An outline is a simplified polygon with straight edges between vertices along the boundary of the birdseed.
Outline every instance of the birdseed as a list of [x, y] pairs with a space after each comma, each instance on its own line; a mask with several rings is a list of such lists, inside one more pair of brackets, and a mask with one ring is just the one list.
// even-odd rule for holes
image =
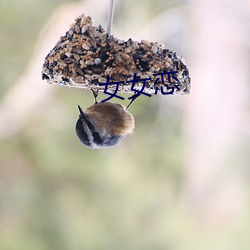
[[[62, 36], [55, 46], [46, 57], [42, 70], [42, 79], [51, 84], [56, 84], [62, 86], [68, 86], [87, 89], [96, 88], [103, 91], [106, 86], [99, 86], [99, 83], [106, 83], [108, 75], [110, 78], [110, 83], [124, 81], [124, 83], [119, 85], [118, 92], [133, 93], [130, 88], [132, 83], [127, 81], [133, 78], [135, 72], [138, 79], [152, 78], [147, 83], [143, 91], [147, 93], [154, 93], [156, 88], [162, 86], [164, 90], [168, 89], [175, 86], [173, 94], [188, 94], [190, 90], [190, 78], [188, 69], [182, 57], [177, 55], [175, 51], [164, 48], [164, 45], [160, 45], [156, 42], [151, 42], [144, 40], [137, 42], [131, 39], [124, 41], [106, 33], [106, 32], [100, 25], [97, 27], [92, 25], [91, 17], [82, 15], [74, 21], [75, 22], [67, 32], [65, 36]], [[169, 75], [163, 75], [163, 82], [161, 77], [152, 75], [162, 73], [165, 71], [168, 72], [178, 71], [175, 75], [178, 80], [173, 79], [169, 82]], [[109, 85], [107, 89], [111, 91], [115, 89], [117, 85]], [[137, 89], [141, 86], [141, 82], [136, 82], [133, 88]], [[164, 87], [167, 83], [168, 88]]]

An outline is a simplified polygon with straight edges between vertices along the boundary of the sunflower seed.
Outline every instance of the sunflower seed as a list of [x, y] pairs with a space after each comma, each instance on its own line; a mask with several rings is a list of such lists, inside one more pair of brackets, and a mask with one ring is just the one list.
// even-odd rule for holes
[[75, 25], [75, 30], [78, 35], [80, 33], [80, 29], [79, 25]]
[[65, 54], [69, 59], [71, 57], [72, 53], [68, 52], [66, 52]]
[[82, 35], [83, 34], [87, 31], [88, 27], [87, 25], [84, 25], [81, 30]]
[[93, 74], [91, 78], [94, 80], [94, 79], [98, 79], [102, 76], [101, 75], [95, 74]]
[[83, 75], [84, 73], [83, 72], [79, 67], [75, 66], [74, 68], [75, 72], [79, 74], [79, 75]]
[[89, 80], [93, 79], [92, 78], [92, 76], [88, 74], [86, 74], [83, 76]]
[[60, 59], [57, 61], [60, 66], [66, 66], [67, 64], [61, 59]]
[[82, 47], [83, 49], [88, 50], [91, 48], [86, 44], [84, 43], [83, 42]]
[[123, 40], [119, 39], [118, 38], [118, 43], [119, 45], [123, 45], [125, 42]]
[[84, 62], [86, 63], [84, 64], [89, 65], [94, 65], [94, 62], [90, 60], [88, 60]]
[[152, 66], [149, 70], [150, 72], [154, 72], [155, 70], [154, 66], [153, 68]]
[[149, 47], [150, 47], [150, 45], [149, 41], [146, 40], [142, 40], [141, 43]]
[[74, 81], [72, 82], [78, 83], [82, 83], [84, 80], [82, 76], [78, 76], [70, 78]]
[[77, 54], [73, 53], [74, 58], [78, 61], [80, 60], [80, 56]]
[[67, 64], [69, 64], [76, 61], [74, 60], [76, 59], [70, 58], [65, 58], [63, 61]]
[[102, 77], [98, 79], [98, 82], [102, 83], [106, 83], [107, 81], [108, 80]]
[[158, 49], [154, 44], [151, 48], [151, 50], [155, 55], [157, 53]]
[[69, 41], [67, 40], [63, 42], [61, 44], [60, 42], [60, 47], [63, 47], [69, 43]]

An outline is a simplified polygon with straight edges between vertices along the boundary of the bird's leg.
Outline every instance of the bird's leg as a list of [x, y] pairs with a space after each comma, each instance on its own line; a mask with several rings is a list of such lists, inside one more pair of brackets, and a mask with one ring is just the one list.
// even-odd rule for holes
[[92, 93], [94, 97], [95, 103], [96, 105], [98, 102], [97, 100], [99, 89], [95, 89], [95, 90], [91, 88]]
[[140, 96], [141, 96], [141, 92], [140, 94], [134, 97], [127, 106], [126, 109], [127, 111], [128, 109], [136, 99]]

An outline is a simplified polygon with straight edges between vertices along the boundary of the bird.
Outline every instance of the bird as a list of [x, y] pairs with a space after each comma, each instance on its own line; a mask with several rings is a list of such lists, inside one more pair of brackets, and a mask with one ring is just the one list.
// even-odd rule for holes
[[129, 111], [128, 113], [128, 108], [134, 100], [131, 101], [127, 107], [127, 108], [123, 105], [118, 103], [108, 102], [97, 102], [97, 98], [98, 92], [92, 90], [95, 99], [95, 103], [89, 107], [84, 112], [78, 104], [79, 116], [75, 126], [76, 134], [83, 145], [91, 149], [110, 148], [117, 146], [127, 135], [132, 133], [135, 127], [135, 123], [133, 115]]

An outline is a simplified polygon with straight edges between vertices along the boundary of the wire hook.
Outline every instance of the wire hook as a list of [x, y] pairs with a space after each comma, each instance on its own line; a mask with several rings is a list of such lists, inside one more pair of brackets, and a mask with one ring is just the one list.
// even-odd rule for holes
[[107, 32], [109, 36], [111, 33], [112, 25], [113, 21], [114, 9], [115, 4], [115, 0], [110, 0], [109, 12], [108, 13], [108, 17]]

